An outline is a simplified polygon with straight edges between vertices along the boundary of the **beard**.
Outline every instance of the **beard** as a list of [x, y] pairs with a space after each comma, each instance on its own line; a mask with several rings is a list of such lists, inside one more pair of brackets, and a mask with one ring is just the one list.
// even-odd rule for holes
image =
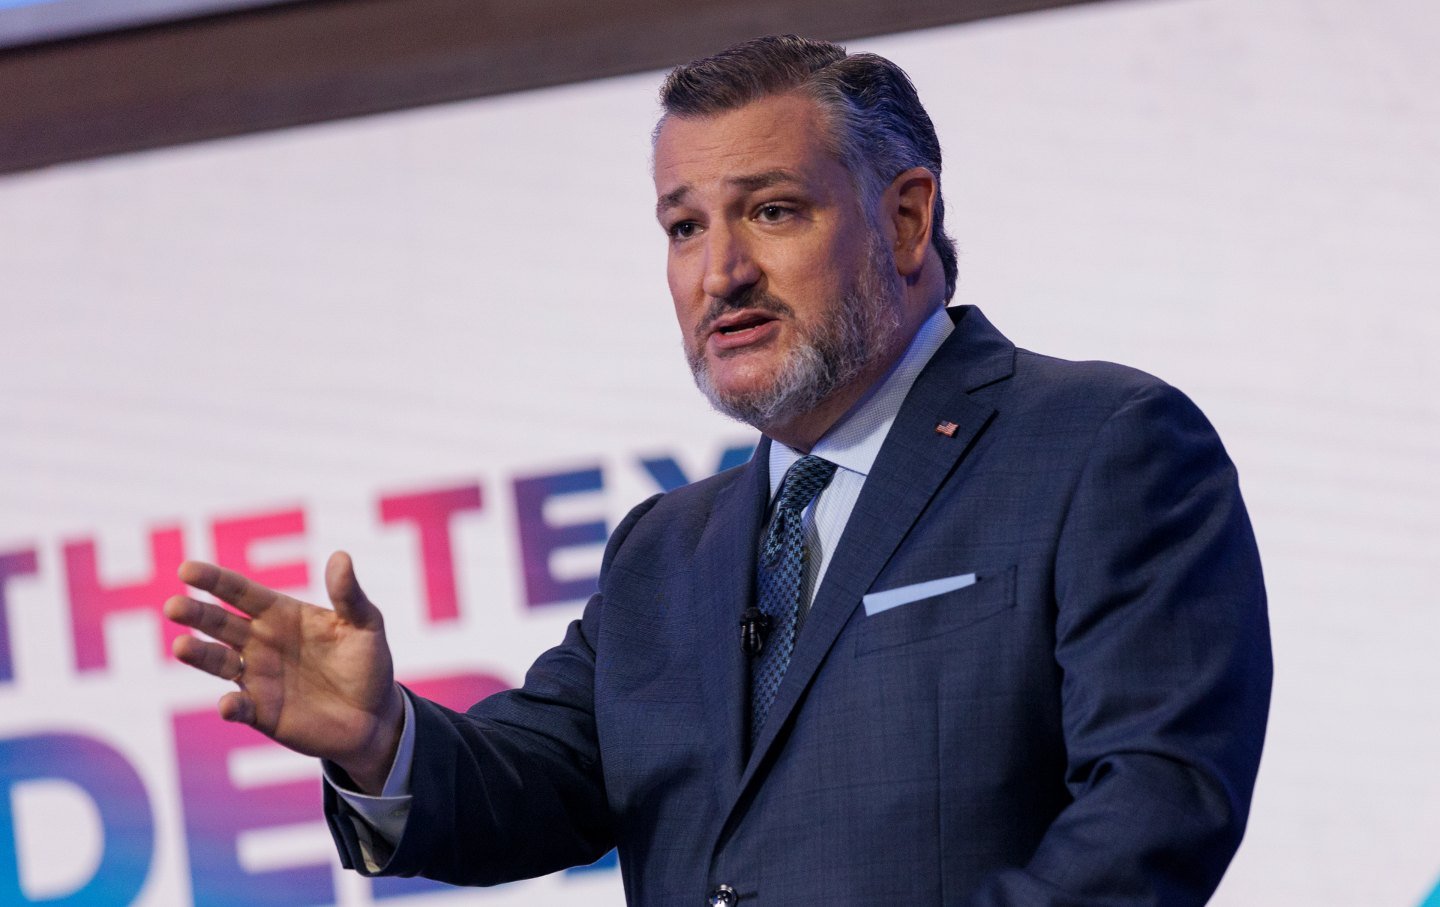
[[761, 430], [790, 421], [817, 408], [830, 395], [854, 381], [888, 350], [901, 324], [899, 282], [892, 255], [877, 231], [871, 231], [864, 264], [838, 301], [825, 309], [823, 320], [800, 336], [767, 386], [744, 392], [726, 392], [716, 385], [704, 352], [708, 324], [732, 309], [752, 308], [794, 321], [792, 308], [781, 299], [753, 287], [733, 297], [715, 300], [686, 347], [686, 355], [696, 385], [716, 411]]

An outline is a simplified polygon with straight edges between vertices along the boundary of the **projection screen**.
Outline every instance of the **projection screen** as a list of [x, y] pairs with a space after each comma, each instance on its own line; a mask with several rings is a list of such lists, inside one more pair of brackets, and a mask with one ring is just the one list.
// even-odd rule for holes
[[[220, 558], [271, 584], [323, 601], [321, 570], [330, 550], [350, 550], [371, 597], [384, 607], [401, 678], [456, 707], [520, 679], [534, 655], [558, 641], [593, 584], [605, 535], [636, 501], [747, 456], [754, 433], [706, 410], [679, 354], [648, 170], [658, 72], [114, 158], [0, 178], [0, 294], [6, 326], [0, 388], [0, 777], [9, 790], [0, 813], [0, 902], [277, 905], [622, 903], [614, 862], [480, 893], [342, 873], [320, 816], [317, 768], [214, 716], [224, 685], [172, 662], [159, 613], [181, 558]], [[1266, 566], [1277, 669], [1272, 718], [1248, 835], [1214, 902], [1218, 905], [1440, 905], [1439, 620], [1433, 573], [1440, 544], [1440, 312], [1439, 13], [1423, 2], [1176, 0], [1103, 4], [852, 42], [895, 59], [913, 75], [945, 143], [948, 222], [961, 251], [959, 302], [976, 304], [1019, 345], [1066, 358], [1119, 360], [1157, 374], [1188, 392], [1214, 421], [1238, 466]]]

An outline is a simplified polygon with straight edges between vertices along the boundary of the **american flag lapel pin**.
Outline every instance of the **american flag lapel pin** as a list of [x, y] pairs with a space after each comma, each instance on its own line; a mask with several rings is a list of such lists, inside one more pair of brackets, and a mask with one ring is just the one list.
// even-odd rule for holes
[[959, 426], [956, 423], [949, 421], [941, 421], [936, 425], [935, 430], [936, 433], [944, 436], [953, 438]]

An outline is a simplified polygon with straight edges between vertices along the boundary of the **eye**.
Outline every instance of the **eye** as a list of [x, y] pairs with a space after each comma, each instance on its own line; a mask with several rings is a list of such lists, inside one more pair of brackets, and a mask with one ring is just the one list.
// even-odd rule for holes
[[667, 235], [673, 240], [682, 240], [690, 238], [699, 232], [699, 226], [695, 221], [686, 220], [680, 221], [666, 228]]
[[793, 214], [792, 209], [784, 205], [773, 203], [760, 206], [757, 210], [755, 216], [757, 220], [766, 223], [778, 223], [783, 221]]

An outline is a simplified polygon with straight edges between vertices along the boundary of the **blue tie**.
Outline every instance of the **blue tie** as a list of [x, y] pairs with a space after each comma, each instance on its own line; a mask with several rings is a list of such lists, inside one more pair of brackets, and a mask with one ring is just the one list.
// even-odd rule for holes
[[790, 661], [794, 646], [805, 567], [803, 512], [830, 480], [837, 468], [835, 464], [807, 454], [792, 465], [783, 479], [773, 517], [761, 545], [757, 576], [758, 606], [769, 620], [771, 629], [757, 660], [752, 662], [750, 738], [752, 742], [758, 737]]

